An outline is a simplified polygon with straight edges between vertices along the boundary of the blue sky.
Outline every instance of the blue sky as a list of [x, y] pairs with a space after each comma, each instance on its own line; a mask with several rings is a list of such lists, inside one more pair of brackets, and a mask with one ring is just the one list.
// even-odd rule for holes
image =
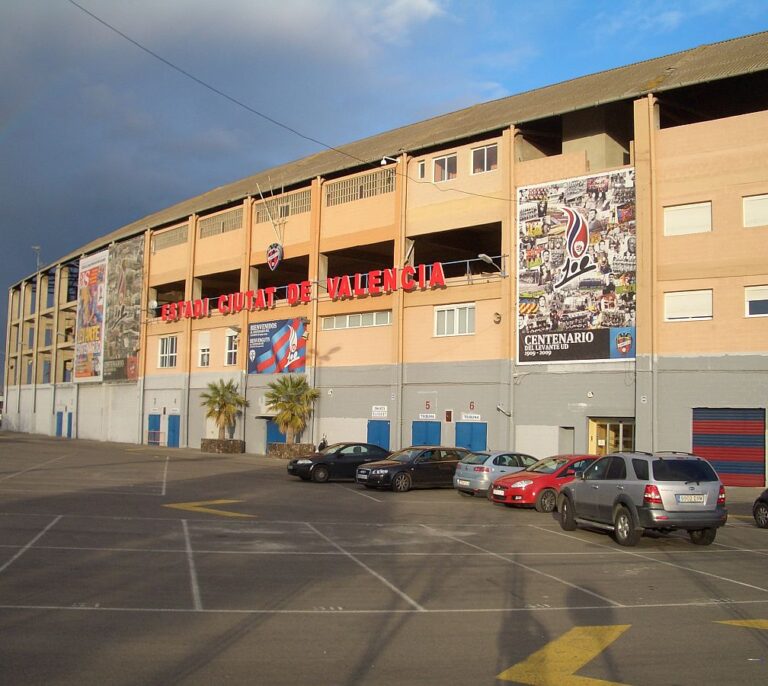
[[[329, 145], [341, 144], [464, 107], [638, 61], [768, 29], [768, 3], [763, 0], [625, 1], [539, 0], [535, 2], [476, 0], [218, 0], [76, 0], [81, 6], [180, 68], [259, 111]], [[0, 196], [0, 283], [2, 290], [35, 270], [34, 245], [40, 245], [43, 264], [111, 231], [166, 206], [265, 169], [316, 152], [321, 148], [244, 110], [179, 74], [93, 19], [68, 0], [3, 0], [0, 4]], [[0, 324], [5, 335], [6, 295], [0, 296]]]

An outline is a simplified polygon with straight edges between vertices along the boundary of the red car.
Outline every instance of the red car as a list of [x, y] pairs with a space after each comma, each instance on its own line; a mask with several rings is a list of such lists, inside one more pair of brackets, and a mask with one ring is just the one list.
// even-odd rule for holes
[[557, 495], [562, 485], [572, 481], [577, 471], [582, 471], [599, 456], [588, 454], [568, 454], [549, 457], [539, 461], [525, 471], [515, 473], [498, 478], [488, 491], [488, 498], [495, 503], [503, 503], [509, 506], [515, 505], [532, 506], [539, 512], [551, 512], [556, 508]]

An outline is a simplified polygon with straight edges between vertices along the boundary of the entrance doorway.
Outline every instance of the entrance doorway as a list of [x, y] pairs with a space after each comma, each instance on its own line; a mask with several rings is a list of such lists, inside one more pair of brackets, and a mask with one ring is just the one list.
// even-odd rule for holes
[[619, 451], [634, 451], [635, 439], [635, 418], [589, 418], [589, 453], [603, 455]]

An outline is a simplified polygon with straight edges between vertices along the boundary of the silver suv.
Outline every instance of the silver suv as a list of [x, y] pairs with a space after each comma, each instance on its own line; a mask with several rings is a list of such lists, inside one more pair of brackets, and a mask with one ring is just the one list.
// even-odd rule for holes
[[717, 528], [726, 524], [725, 490], [716, 472], [707, 460], [691, 454], [674, 452], [621, 452], [602, 457], [576, 476], [575, 480], [562, 487], [558, 500], [559, 521], [563, 530], [572, 531], [581, 525], [613, 531], [616, 542], [624, 546], [636, 546], [645, 529], [666, 532], [677, 529], [687, 530], [692, 542], [699, 545], [709, 545], [715, 540]]

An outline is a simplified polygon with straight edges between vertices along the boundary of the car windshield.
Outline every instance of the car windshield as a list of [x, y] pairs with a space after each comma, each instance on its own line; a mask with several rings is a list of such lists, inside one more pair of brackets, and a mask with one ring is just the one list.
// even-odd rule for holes
[[655, 480], [665, 482], [705, 482], [718, 481], [718, 476], [709, 464], [701, 460], [691, 459], [665, 459], [655, 459], [652, 464], [653, 474]]
[[405, 449], [394, 453], [387, 458], [387, 459], [403, 463], [407, 463], [413, 461], [417, 456], [423, 452], [423, 449]]
[[463, 458], [462, 458], [461, 462], [467, 464], [483, 464], [487, 461], [490, 456], [488, 453], [471, 453]]
[[538, 462], [534, 466], [528, 468], [527, 471], [537, 473], [549, 474], [556, 471], [568, 462], [568, 458], [558, 457], [544, 459]]
[[332, 444], [321, 450], [317, 452], [322, 455], [326, 455], [334, 453], [340, 449], [344, 444], [340, 443], [336, 443], [338, 444]]

